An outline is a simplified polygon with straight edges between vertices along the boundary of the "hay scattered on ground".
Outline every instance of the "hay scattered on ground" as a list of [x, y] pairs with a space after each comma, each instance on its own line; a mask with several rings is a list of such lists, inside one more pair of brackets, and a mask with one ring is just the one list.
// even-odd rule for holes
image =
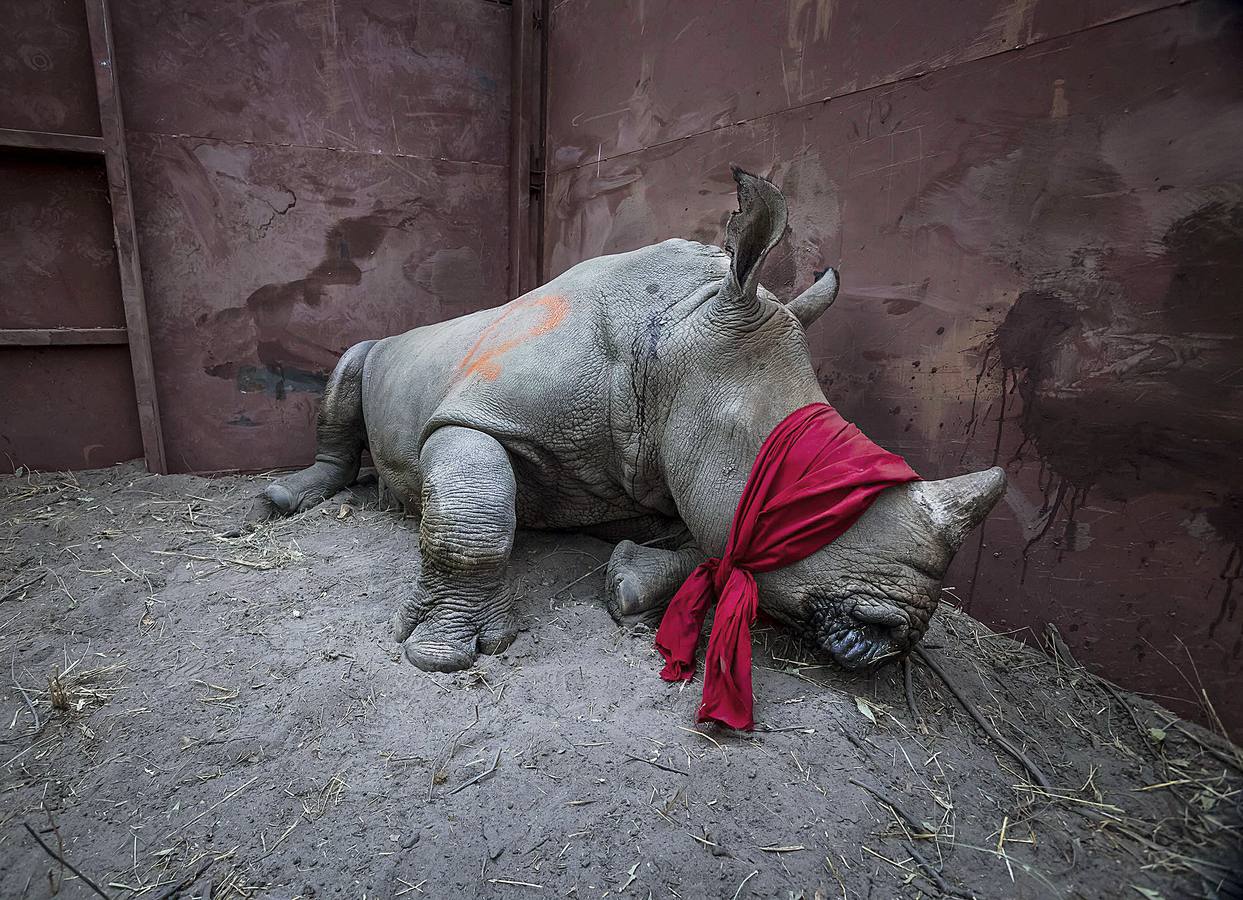
[[602, 609], [600, 567], [611, 547], [569, 535], [522, 535], [513, 561], [524, 631], [510, 651], [454, 675], [426, 675], [403, 663], [386, 623], [418, 569], [417, 540], [409, 522], [378, 506], [373, 486], [358, 487], [303, 515], [232, 537], [258, 485], [253, 478], [152, 477], [130, 466], [88, 473], [24, 475], [0, 480], [0, 658], [9, 662], [0, 704], [0, 895], [170, 898], [499, 896], [782, 897], [1237, 897], [1243, 844], [1243, 753], [1228, 740], [1091, 675], [1051, 630], [1039, 650], [993, 633], [946, 603], [921, 657], [866, 678], [842, 674], [785, 632], [761, 628], [756, 635], [757, 731], [745, 736], [693, 724], [698, 687], [661, 683], [649, 634], [618, 629]]

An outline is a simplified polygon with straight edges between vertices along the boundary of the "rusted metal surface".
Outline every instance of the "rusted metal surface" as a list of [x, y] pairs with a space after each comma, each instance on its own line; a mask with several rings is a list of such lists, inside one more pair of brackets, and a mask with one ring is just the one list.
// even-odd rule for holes
[[114, 11], [128, 126], [133, 131], [277, 145], [320, 147], [504, 165], [508, 156], [508, 106], [509, 8], [481, 0], [353, 0], [307, 0], [295, 3], [246, 0], [129, 0]]
[[[553, 18], [554, 159], [546, 238], [552, 274], [581, 259], [677, 235], [717, 242], [734, 199], [727, 163], [736, 162], [774, 177], [790, 195], [793, 231], [767, 267], [766, 284], [788, 297], [827, 265], [841, 265], [843, 295], [809, 335], [816, 366], [829, 397], [879, 442], [906, 455], [929, 477], [1000, 463], [1012, 478], [1007, 501], [958, 559], [947, 583], [971, 611], [1000, 629], [1036, 629], [1053, 620], [1079, 655], [1122, 683], [1193, 709], [1191, 656], [1216, 709], [1236, 732], [1243, 728], [1243, 702], [1234, 688], [1243, 667], [1243, 473], [1238, 448], [1243, 445], [1243, 333], [1237, 305], [1243, 289], [1243, 90], [1240, 10], [1232, 4], [1196, 1], [1081, 30], [1130, 7], [1101, 4], [1077, 22], [1069, 4], [1029, 3], [1033, 34], [1062, 17], [1067, 32], [1013, 52], [948, 65], [931, 74], [769, 113], [755, 102], [754, 58], [777, 54], [792, 23], [757, 23], [737, 5], [721, 6], [715, 31], [750, 48], [712, 62], [679, 48], [694, 31], [609, 18], [602, 4], [568, 0]], [[686, 126], [669, 101], [627, 100], [636, 88], [630, 57], [679, 68], [649, 78], [652, 95], [708, 82], [738, 95], [719, 104], [727, 114]], [[914, 34], [952, 62], [963, 24], [912, 14], [883, 38], [917, 50]], [[621, 80], [589, 83], [596, 100], [570, 103], [557, 90], [584, 73], [584, 59]], [[991, 34], [1018, 6], [970, 4], [979, 33]], [[834, 71], [831, 36], [820, 50], [806, 46], [803, 72]], [[859, 69], [858, 82], [909, 74], [918, 61], [898, 59], [880, 69]], [[597, 150], [607, 136], [613, 147], [648, 146], [619, 156]], [[844, 29], [878, 53], [882, 38]], [[836, 4], [829, 31], [850, 21]], [[595, 115], [598, 130], [589, 142], [582, 130]], [[621, 103], [629, 118], [605, 120]], [[727, 125], [751, 109], [760, 117]]]
[[119, 74], [126, 101], [134, 192], [169, 466], [176, 471], [251, 470], [309, 463], [319, 393], [340, 352], [351, 344], [505, 301], [507, 292], [507, 193], [510, 8], [484, 2], [370, 0], [348, 4], [317, 0], [297, 4], [139, 0], [116, 8]]
[[904, 79], [1081, 30], [1142, 11], [1170, 5], [1170, 0], [956, 0], [951, 4], [912, 5], [908, 0], [789, 0], [779, 3], [707, 0], [655, 3], [638, 0], [565, 0], [555, 7], [549, 43], [554, 68], [549, 142], [555, 150], [554, 170], [610, 157]]
[[545, 233], [544, 224], [547, 214], [548, 190], [551, 161], [549, 137], [551, 100], [551, 26], [554, 0], [540, 0], [540, 32], [539, 101], [537, 158], [536, 163], [539, 169], [533, 169], [531, 179], [533, 197], [531, 226], [535, 234], [532, 244], [536, 259], [537, 285], [549, 280], [545, 247]]
[[112, 234], [106, 174], [97, 159], [74, 156], [51, 157], [26, 151], [0, 151], [0, 328], [117, 327], [125, 325]]
[[81, 0], [7, 0], [0, 4], [0, 126], [11, 129], [90, 135], [100, 135], [85, 12]]
[[[103, 156], [123, 143], [120, 121], [110, 113], [110, 72], [96, 85], [86, 8], [80, 0], [6, 4], [0, 20], [0, 144], [9, 149], [0, 152], [0, 379], [6, 399], [0, 423], [0, 467], [79, 468], [111, 464], [143, 454], [128, 343], [134, 331], [123, 294], [139, 282], [131, 224], [125, 235], [126, 199], [110, 183]], [[90, 0], [97, 21], [102, 22], [101, 0]], [[158, 470], [162, 460], [148, 452], [148, 463]], [[118, 276], [120, 263], [130, 262], [124, 278]], [[106, 54], [107, 40], [101, 36], [99, 51]], [[100, 130], [101, 102], [105, 129]], [[146, 367], [150, 395], [150, 363]]]
[[534, 251], [535, 239], [538, 234], [538, 208], [531, 203], [535, 187], [532, 180], [537, 154], [537, 116], [533, 114], [539, 101], [540, 67], [539, 53], [541, 30], [535, 10], [537, 0], [513, 0], [511, 11], [510, 119], [509, 214], [508, 224], [509, 262], [508, 295], [515, 298], [536, 286], [539, 262]]
[[171, 465], [176, 470], [254, 469], [308, 463], [314, 452], [314, 421], [320, 393], [339, 354], [359, 340], [384, 336], [502, 302], [506, 293], [506, 172], [504, 168], [306, 148], [282, 148], [142, 135], [131, 140], [140, 239], [146, 261], [153, 343]]
[[108, 205], [108, 179], [97, 156], [0, 149], [0, 467], [0, 471], [11, 471], [22, 465], [51, 469], [82, 469], [131, 459], [143, 455], [126, 346], [74, 346], [83, 343], [127, 343], [116, 257], [112, 243], [112, 215]]
[[[0, 158], [1, 223], [0, 279], [15, 290], [0, 297], [0, 328], [11, 328], [8, 343], [72, 339], [66, 329], [127, 327], [130, 339], [143, 344], [139, 295], [144, 288], [154, 347], [154, 379], [165, 416], [157, 420], [142, 346], [133, 357], [147, 435], [158, 420], [165, 425], [169, 466], [178, 470], [258, 469], [309, 461], [317, 396], [338, 352], [352, 343], [506, 300], [510, 8], [496, 3], [454, 0], [272, 3], [141, 0], [116, 5], [114, 31], [104, 32], [101, 0], [91, 0], [100, 74], [98, 96], [82, 0], [5, 5], [0, 41], [0, 124], [15, 142], [46, 150], [109, 151], [121, 259], [113, 249], [106, 180], [98, 163], [61, 153], [5, 152]], [[77, 433], [50, 436], [74, 446], [37, 460], [40, 466], [86, 464]], [[140, 240], [130, 237], [122, 137], [130, 144], [129, 169]], [[31, 352], [6, 349], [9, 368], [42, 377], [52, 366], [16, 365]], [[26, 434], [25, 408], [14, 406], [5, 421]], [[98, 448], [88, 456], [91, 466], [116, 461]], [[125, 99], [125, 132], [121, 132], [118, 86]], [[133, 414], [114, 418], [118, 428], [134, 426]], [[87, 372], [67, 355], [65, 372]], [[71, 397], [89, 392], [57, 382]], [[120, 283], [132, 301], [122, 306]]]
[[113, 231], [137, 408], [145, 461], [149, 471], [161, 474], [168, 472], [157, 397], [133, 208], [121, 96], [115, 73], [116, 67], [113, 37], [108, 0], [84, 0], [93, 61], [100, 125], [108, 182]]
[[0, 347], [0, 383], [3, 387], [3, 408], [0, 414], [0, 468], [8, 472], [35, 459], [44, 470], [94, 468], [142, 456], [142, 450], [127, 349], [123, 346], [90, 347]]

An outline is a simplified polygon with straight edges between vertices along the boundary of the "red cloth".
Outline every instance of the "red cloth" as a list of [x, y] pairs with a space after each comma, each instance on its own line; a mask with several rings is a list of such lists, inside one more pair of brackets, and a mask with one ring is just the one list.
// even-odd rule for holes
[[656, 635], [656, 646], [667, 662], [660, 676], [667, 681], [688, 681], [694, 676], [695, 651], [708, 608], [715, 599], [717, 609], [708, 645], [699, 722], [712, 720], [736, 729], [753, 729], [750, 628], [757, 613], [757, 588], [753, 575], [778, 569], [806, 558], [844, 533], [867, 509], [883, 489], [920, 478], [902, 458], [879, 447], [826, 403], [815, 403], [792, 412], [773, 430], [759, 451], [736, 510], [723, 556], [707, 560], [693, 571], [671, 601]]

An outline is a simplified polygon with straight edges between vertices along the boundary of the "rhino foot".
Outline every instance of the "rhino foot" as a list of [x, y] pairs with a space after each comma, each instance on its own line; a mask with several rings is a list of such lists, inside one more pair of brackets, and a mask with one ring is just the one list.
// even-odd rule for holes
[[509, 586], [505, 585], [484, 603], [445, 603], [435, 607], [413, 598], [394, 617], [393, 638], [402, 643], [404, 654], [409, 662], [424, 671], [457, 671], [471, 667], [480, 653], [491, 655], [501, 652], [512, 643], [518, 632], [516, 620], [510, 611]]
[[674, 594], [704, 556], [697, 548], [690, 547], [679, 550], [669, 550], [639, 545], [627, 540], [618, 543], [610, 559], [606, 575], [606, 607], [612, 618], [620, 624], [650, 624], [659, 619]]
[[310, 467], [272, 482], [258, 496], [254, 497], [235, 534], [245, 531], [251, 531], [266, 522], [293, 515], [318, 505], [348, 485], [357, 470], [332, 462], [318, 461]]
[[434, 672], [452, 672], [470, 669], [478, 655], [474, 651], [464, 645], [431, 640], [407, 643], [404, 649], [405, 656], [410, 663], [423, 671]]

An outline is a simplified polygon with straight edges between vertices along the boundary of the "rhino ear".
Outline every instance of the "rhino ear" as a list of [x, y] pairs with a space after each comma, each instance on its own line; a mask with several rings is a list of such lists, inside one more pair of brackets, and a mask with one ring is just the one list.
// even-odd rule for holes
[[787, 206], [784, 196], [771, 182], [731, 166], [737, 188], [739, 209], [730, 216], [726, 229], [725, 248], [732, 257], [730, 271], [719, 297], [719, 303], [728, 308], [733, 307], [746, 318], [745, 313], [756, 307], [760, 273], [764, 259], [782, 238], [787, 224]]
[[831, 306], [837, 297], [839, 286], [838, 272], [830, 267], [812, 286], [786, 305], [800, 322], [804, 330], [810, 327], [819, 317], [826, 310]]
[[994, 468], [942, 480], [915, 483], [911, 487], [911, 497], [929, 516], [933, 524], [952, 552], [956, 552], [970, 532], [981, 523], [1005, 492], [1007, 476], [1001, 467]]

